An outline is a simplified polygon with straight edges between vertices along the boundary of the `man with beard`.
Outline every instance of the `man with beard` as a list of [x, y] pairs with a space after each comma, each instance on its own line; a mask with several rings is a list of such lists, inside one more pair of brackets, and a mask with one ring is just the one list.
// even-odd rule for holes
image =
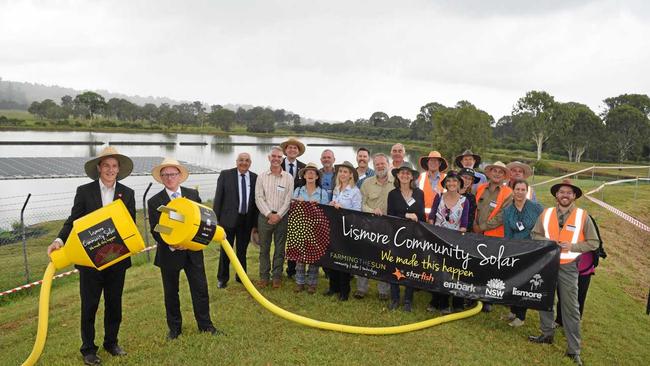
[[[599, 238], [595, 228], [586, 211], [575, 206], [575, 200], [583, 196], [580, 188], [572, 184], [570, 180], [566, 180], [551, 187], [551, 194], [556, 198], [557, 206], [544, 209], [532, 231], [533, 240], [549, 240], [556, 241], [561, 248], [560, 261], [560, 266], [558, 274], [558, 292], [561, 299], [561, 309], [564, 329], [568, 345], [566, 354], [575, 364], [582, 365], [580, 354], [581, 339], [580, 328], [580, 315], [578, 297], [578, 276], [577, 259], [581, 253], [592, 251], [597, 249], [599, 245]], [[552, 344], [554, 339], [554, 316], [553, 311], [540, 311], [540, 327], [542, 334], [538, 336], [530, 336], [529, 340], [534, 343], [543, 343]]]
[[[392, 174], [389, 174], [389, 164], [387, 156], [382, 153], [374, 154], [373, 163], [375, 170], [375, 175], [366, 179], [361, 187], [362, 201], [362, 211], [372, 213], [380, 216], [387, 214], [388, 195], [390, 191], [394, 189], [393, 181], [394, 181]], [[368, 278], [361, 276], [356, 276], [357, 288], [353, 296], [358, 299], [365, 297], [369, 288], [369, 282]], [[379, 300], [388, 300], [390, 292], [390, 284], [382, 282], [378, 282]]]
[[368, 149], [364, 147], [360, 147], [357, 151], [356, 159], [358, 164], [357, 169], [356, 167], [359, 177], [359, 179], [357, 183], [357, 187], [360, 188], [365, 180], [370, 177], [375, 175], [375, 171], [369, 167], [369, 155], [370, 153]]

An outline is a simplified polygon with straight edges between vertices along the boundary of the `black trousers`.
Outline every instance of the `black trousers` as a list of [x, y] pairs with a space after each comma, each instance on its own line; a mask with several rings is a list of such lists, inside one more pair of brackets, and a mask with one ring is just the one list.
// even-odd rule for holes
[[[206, 330], [214, 326], [210, 317], [209, 306], [209, 299], [207, 281], [203, 263], [198, 265], [187, 259], [183, 268], [189, 284], [193, 307], [194, 314], [199, 330]], [[161, 268], [167, 323], [170, 330], [181, 331], [182, 323], [182, 318], [180, 309], [179, 290], [179, 284], [180, 270], [173, 270]]]
[[[234, 247], [237, 257], [245, 272], [247, 268], [246, 260], [247, 250], [250, 240], [252, 228], [246, 225], [246, 215], [239, 214], [238, 217], [236, 227], [229, 229], [225, 229], [226, 237], [229, 243]], [[227, 283], [230, 277], [229, 267], [230, 265], [230, 260], [223, 249], [221, 248], [220, 256], [217, 275], [217, 279], [222, 282]], [[237, 275], [235, 280], [241, 282]]]
[[286, 270], [287, 276], [291, 278], [292, 277], [296, 274], [296, 261], [291, 260], [287, 260], [287, 268]]
[[329, 269], [329, 288], [331, 292], [338, 293], [342, 296], [348, 296], [350, 292], [350, 287], [351, 277], [350, 273]]
[[432, 298], [430, 301], [430, 305], [440, 310], [449, 308], [449, 298], [452, 297], [452, 306], [454, 310], [464, 308], [464, 298], [458, 297], [443, 293], [431, 292]]
[[[579, 275], [578, 278], [578, 297], [580, 317], [582, 318], [584, 307], [585, 302], [590, 283], [591, 275]], [[557, 311], [556, 314], [556, 318], [555, 322], [562, 325], [562, 318], [560, 302], [561, 300], [558, 291], [558, 299], [556, 307]]]
[[111, 347], [118, 344], [118, 335], [122, 317], [122, 296], [125, 278], [126, 268], [108, 268], [102, 271], [92, 269], [80, 269], [81, 327], [81, 333], [82, 345], [80, 349], [82, 355], [92, 354], [97, 352], [98, 348], [94, 343], [95, 337], [95, 323], [96, 315], [102, 293], [104, 294], [104, 347]]

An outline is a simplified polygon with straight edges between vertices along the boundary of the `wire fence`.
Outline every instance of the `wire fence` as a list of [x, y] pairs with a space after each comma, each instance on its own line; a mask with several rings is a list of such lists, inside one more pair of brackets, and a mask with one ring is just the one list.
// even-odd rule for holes
[[[64, 222], [70, 214], [76, 190], [70, 190], [63, 192], [41, 193], [28, 193], [23, 196], [0, 197], [0, 264], [0, 291], [10, 289], [30, 282], [40, 278], [49, 260], [46, 251], [47, 246], [56, 238]], [[135, 191], [136, 206], [137, 210], [136, 223], [142, 234], [146, 246], [155, 245], [150, 233], [149, 224], [143, 208], [146, 200], [161, 190], [164, 186], [150, 180], [149, 182], [128, 186]], [[193, 175], [182, 185], [198, 189], [203, 202], [209, 205], [215, 194], [217, 178], [216, 174]], [[148, 251], [145, 257], [150, 261], [151, 255]]]

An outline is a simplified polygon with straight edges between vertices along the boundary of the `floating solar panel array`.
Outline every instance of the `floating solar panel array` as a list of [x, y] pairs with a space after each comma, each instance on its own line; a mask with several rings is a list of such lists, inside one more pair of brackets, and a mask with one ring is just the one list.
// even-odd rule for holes
[[[0, 180], [21, 179], [66, 178], [85, 177], [84, 164], [91, 158], [83, 157], [10, 157], [8, 158], [0, 158]], [[150, 175], [153, 167], [159, 164], [163, 161], [163, 157], [129, 157], [133, 160], [134, 166], [131, 176], [143, 176]], [[181, 161], [181, 164], [188, 168], [191, 174], [213, 174], [218, 172], [211, 169], [205, 168], [185, 162]]]

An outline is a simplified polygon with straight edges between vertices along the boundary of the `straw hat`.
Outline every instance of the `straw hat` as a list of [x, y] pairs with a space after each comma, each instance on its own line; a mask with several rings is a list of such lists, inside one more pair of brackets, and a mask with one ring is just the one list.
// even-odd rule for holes
[[162, 179], [160, 175], [161, 174], [161, 170], [167, 167], [174, 167], [178, 169], [180, 173], [180, 183], [184, 182], [189, 176], [189, 172], [186, 167], [180, 164], [177, 160], [170, 158], [166, 157], [161, 163], [153, 168], [151, 173], [153, 177], [157, 182], [162, 183]]
[[507, 178], [508, 178], [510, 173], [509, 169], [507, 167], [503, 162], [499, 161], [496, 162], [485, 167], [485, 172], [489, 174], [493, 169], [500, 169], [504, 171], [506, 179]]
[[448, 162], [441, 155], [438, 151], [432, 151], [427, 155], [429, 156], [423, 156], [419, 158], [420, 167], [426, 171], [428, 170], [428, 161], [433, 158], [437, 158], [440, 162], [440, 166], [439, 171], [442, 172], [446, 171], [448, 167]]
[[116, 148], [112, 146], [108, 146], [103, 149], [97, 157], [93, 158], [85, 163], [84, 169], [88, 177], [94, 180], [99, 179], [99, 173], [97, 167], [102, 159], [110, 157], [115, 158], [119, 164], [119, 172], [117, 176], [117, 180], [123, 179], [130, 175], [133, 169], [133, 161], [125, 155], [119, 154]]
[[417, 170], [413, 169], [412, 165], [408, 162], [404, 161], [401, 166], [397, 168], [393, 168], [391, 171], [392, 175], [396, 178], [400, 170], [408, 170], [412, 173], [413, 177], [413, 180], [417, 180], [420, 174]]
[[563, 186], [567, 186], [572, 188], [576, 196], [576, 200], [582, 196], [582, 190], [578, 187], [572, 184], [571, 180], [569, 179], [565, 179], [560, 183], [556, 184], [552, 186], [550, 190], [552, 195], [555, 197], [558, 190]]
[[463, 168], [463, 166], [461, 163], [462, 158], [465, 156], [471, 156], [475, 159], [475, 163], [473, 167], [474, 169], [478, 168], [481, 162], [481, 156], [473, 153], [470, 149], [466, 149], [461, 155], [456, 156], [454, 161], [456, 166], [459, 168]]
[[530, 166], [522, 162], [516, 161], [515, 161], [508, 163], [506, 166], [508, 170], [510, 170], [515, 167], [518, 167], [524, 170], [524, 179], [526, 179], [532, 175], [532, 170]]
[[304, 154], [305, 150], [305, 145], [294, 137], [292, 137], [287, 140], [281, 143], [280, 146], [283, 152], [285, 152], [287, 146], [289, 145], [293, 145], [298, 147], [299, 151], [298, 157]]
[[334, 166], [335, 168], [335, 175], [337, 175], [339, 170], [341, 167], [345, 167], [351, 170], [352, 174], [353, 172], [355, 182], [359, 181], [358, 180], [358, 173], [356, 169], [353, 165], [353, 164], [348, 161], [344, 161], [342, 164], [338, 164]]
[[304, 178], [304, 174], [305, 174], [307, 170], [312, 170], [316, 172], [319, 179], [321, 175], [321, 173], [317, 165], [318, 164], [312, 163], [314, 162], [309, 162], [306, 166], [299, 170], [298, 173], [299, 178], [302, 179]]

